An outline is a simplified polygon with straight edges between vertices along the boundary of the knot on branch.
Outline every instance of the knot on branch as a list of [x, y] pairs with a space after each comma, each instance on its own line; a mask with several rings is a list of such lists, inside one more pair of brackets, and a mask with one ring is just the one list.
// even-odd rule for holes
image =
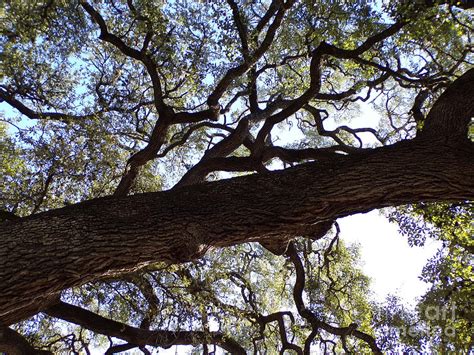
[[221, 112], [221, 108], [220, 105], [210, 105], [209, 108], [211, 112], [210, 119], [212, 121], [218, 121]]
[[288, 246], [288, 245], [291, 240], [292, 239], [287, 236], [283, 237], [273, 237], [270, 239], [260, 241], [261, 246], [262, 246], [269, 251], [275, 255], [280, 256], [286, 253]]
[[180, 237], [180, 243], [176, 246], [171, 254], [173, 263], [182, 263], [197, 259], [201, 257], [206, 253], [210, 246], [204, 242], [206, 234], [206, 230], [200, 225], [196, 223], [190, 223], [185, 226], [181, 239]]
[[323, 221], [310, 226], [306, 228], [303, 234], [303, 236], [309, 238], [313, 240], [318, 240], [324, 237], [329, 231], [332, 227], [334, 223], [335, 222], [331, 220], [329, 221]]

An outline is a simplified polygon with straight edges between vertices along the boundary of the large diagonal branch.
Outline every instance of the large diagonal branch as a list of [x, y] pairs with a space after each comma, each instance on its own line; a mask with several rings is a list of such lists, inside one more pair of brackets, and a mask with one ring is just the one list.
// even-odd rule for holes
[[62, 290], [108, 275], [118, 274], [159, 261], [181, 262], [201, 256], [210, 247], [223, 247], [246, 242], [275, 238], [285, 235], [301, 235], [302, 229], [315, 223], [387, 206], [425, 201], [474, 199], [474, 163], [472, 159], [474, 149], [465, 147], [448, 148], [440, 144], [433, 146], [429, 142], [417, 140], [380, 148], [351, 157], [334, 158], [329, 162], [309, 163], [281, 171], [192, 186], [167, 192], [136, 195], [124, 198], [103, 198], [5, 223], [0, 230], [0, 282], [3, 288], [0, 303], [0, 321], [8, 324], [32, 315], [48, 298]]
[[[107, 276], [118, 275], [159, 261], [177, 263], [199, 257], [211, 247], [222, 247], [290, 235], [301, 235], [301, 230], [317, 223], [377, 208], [424, 201], [452, 200], [457, 201], [474, 200], [474, 144], [467, 139], [467, 125], [473, 113], [472, 102], [464, 110], [448, 107], [467, 102], [464, 96], [458, 97], [460, 88], [466, 91], [466, 96], [474, 92], [473, 69], [453, 83], [453, 87], [442, 94], [432, 112], [427, 116], [424, 136], [352, 155], [335, 157], [329, 161], [303, 164], [287, 169], [180, 188], [165, 192], [143, 194], [120, 198], [114, 197], [101, 198], [12, 221], [3, 222], [0, 231], [0, 283], [3, 287], [0, 302], [0, 322], [10, 324], [32, 315], [40, 309], [62, 290]], [[439, 132], [438, 127], [453, 128], [455, 134], [449, 139], [449, 132]], [[457, 132], [465, 132], [461, 140]]]
[[187, 331], [183, 330], [172, 331], [158, 330], [149, 330], [135, 327], [103, 317], [93, 312], [64, 302], [61, 302], [44, 311], [50, 316], [70, 322], [98, 333], [121, 339], [138, 346], [143, 346], [147, 345], [165, 348], [169, 348], [174, 345], [188, 345], [215, 344], [234, 354], [245, 354], [245, 350], [235, 341], [223, 334], [218, 332]]
[[52, 352], [43, 350], [39, 350], [35, 348], [29, 343], [27, 339], [17, 332], [11, 329], [0, 324], [0, 353], [4, 354], [13, 355], [21, 355], [25, 354], [40, 355], [52, 355]]

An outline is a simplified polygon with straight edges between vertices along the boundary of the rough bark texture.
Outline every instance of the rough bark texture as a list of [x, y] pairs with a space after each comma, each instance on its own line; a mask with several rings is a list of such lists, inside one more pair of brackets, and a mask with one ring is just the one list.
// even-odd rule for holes
[[21, 335], [15, 331], [5, 326], [0, 325], [0, 350], [1, 354], [12, 355], [52, 355], [51, 351], [46, 351], [38, 350], [31, 346], [27, 340]]
[[[0, 323], [9, 325], [32, 315], [49, 305], [61, 290], [103, 277], [130, 271], [158, 261], [178, 263], [201, 256], [208, 248], [228, 246], [246, 242], [266, 240], [277, 237], [301, 235], [314, 224], [381, 207], [424, 201], [455, 200], [474, 200], [474, 146], [467, 138], [467, 125], [474, 113], [472, 95], [474, 84], [474, 70], [470, 70], [450, 87], [440, 98], [428, 117], [424, 133], [418, 138], [348, 156], [343, 156], [330, 162], [309, 163], [285, 170], [180, 188], [172, 191], [136, 195], [128, 197], [110, 197], [93, 200], [2, 224], [0, 231], [0, 283], [2, 290], [0, 301]], [[459, 103], [463, 105], [462, 111], [455, 106]], [[454, 132], [451, 139], [448, 130]]]

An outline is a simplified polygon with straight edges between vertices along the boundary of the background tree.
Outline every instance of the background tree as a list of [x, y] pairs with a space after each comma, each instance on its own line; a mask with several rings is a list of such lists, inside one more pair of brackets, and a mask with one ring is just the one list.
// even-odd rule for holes
[[[61, 351], [88, 352], [101, 345], [110, 353], [136, 348], [148, 354], [147, 346], [191, 345], [207, 354], [217, 346], [232, 353], [291, 351], [304, 354], [318, 348], [326, 352], [376, 352], [398, 349], [417, 351], [471, 348], [472, 318], [469, 303], [471, 214], [469, 200], [474, 199], [472, 130], [474, 80], [469, 3], [395, 3], [385, 6], [360, 2], [266, 1], [243, 2], [63, 1], [30, 2], [11, 0], [2, 5], [0, 99], [5, 110], [0, 128], [2, 225], [0, 231], [0, 348], [8, 352]], [[420, 314], [406, 313], [393, 298], [387, 305], [376, 305], [368, 298], [369, 282], [358, 267], [358, 250], [341, 242], [336, 218], [377, 208], [420, 203], [393, 213], [415, 245], [431, 225], [447, 248], [425, 268], [423, 277], [434, 285], [419, 305]], [[440, 324], [424, 318], [423, 308], [448, 302], [463, 310], [459, 318]], [[380, 115], [379, 126], [360, 128], [357, 121], [363, 101], [372, 104]], [[435, 333], [400, 334], [401, 325], [433, 328]], [[443, 329], [454, 325], [457, 337], [449, 339]], [[420, 216], [430, 225], [421, 228], [412, 220]]]

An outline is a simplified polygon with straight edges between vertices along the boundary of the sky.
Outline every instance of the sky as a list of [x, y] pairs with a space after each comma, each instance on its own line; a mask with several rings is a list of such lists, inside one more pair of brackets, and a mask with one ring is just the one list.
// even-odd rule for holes
[[361, 247], [361, 258], [364, 262], [363, 269], [366, 274], [372, 278], [372, 287], [375, 299], [382, 301], [389, 294], [400, 296], [408, 304], [414, 304], [416, 298], [424, 294], [429, 285], [417, 279], [428, 259], [433, 256], [441, 245], [439, 241], [427, 240], [424, 247], [410, 247], [407, 242], [406, 237], [400, 236], [396, 223], [391, 223], [379, 211], [375, 210], [365, 214], [359, 214], [343, 218], [338, 220], [341, 230], [341, 238], [348, 243], [359, 243]]

